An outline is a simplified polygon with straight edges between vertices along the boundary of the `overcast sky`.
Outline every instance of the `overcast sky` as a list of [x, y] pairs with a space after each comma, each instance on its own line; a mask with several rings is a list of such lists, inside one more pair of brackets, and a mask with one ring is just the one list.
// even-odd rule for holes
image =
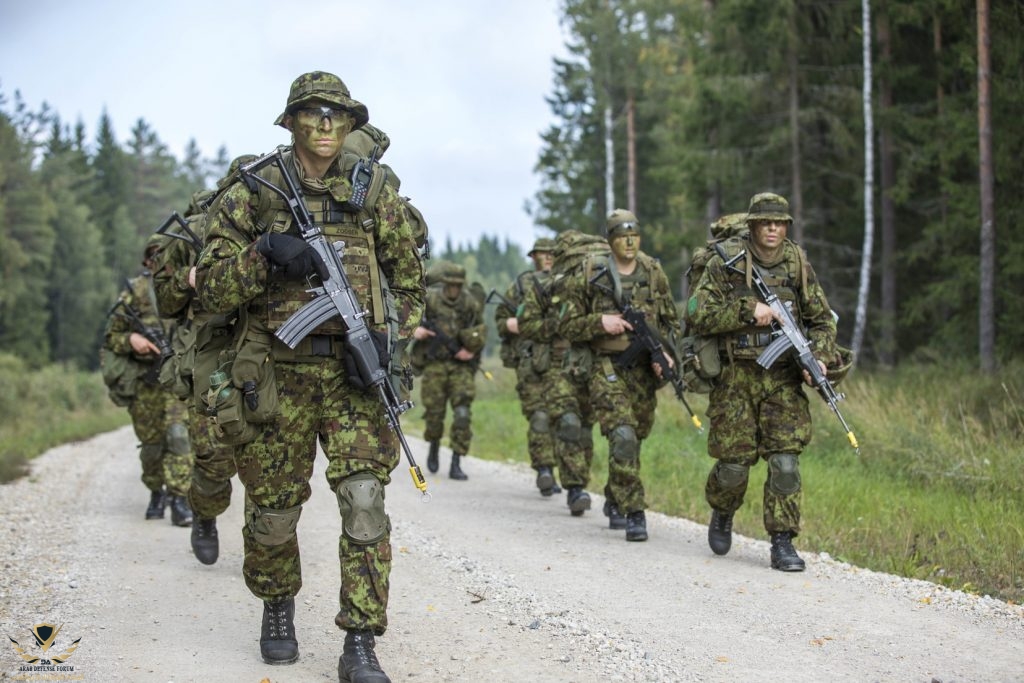
[[450, 237], [454, 244], [476, 243], [478, 234], [497, 235], [527, 248], [543, 231], [535, 227], [522, 208], [538, 187], [534, 169], [542, 131], [554, 120], [545, 99], [553, 91], [553, 57], [567, 54], [557, 14], [558, 0], [294, 0], [268, 2], [264, 0], [175, 0], [157, 3], [116, 0], [0, 0], [0, 90], [10, 103], [16, 89], [34, 111], [45, 100], [67, 123], [84, 122], [90, 142], [104, 107], [112, 119], [119, 141], [126, 142], [137, 119], [145, 119], [179, 159], [191, 137], [209, 158], [223, 145], [230, 155], [267, 152], [290, 138], [272, 123], [284, 106], [291, 81], [304, 71], [325, 70], [341, 76], [355, 98], [368, 105], [371, 122], [388, 133], [393, 143], [385, 158], [402, 178], [402, 190], [423, 210], [438, 248]]

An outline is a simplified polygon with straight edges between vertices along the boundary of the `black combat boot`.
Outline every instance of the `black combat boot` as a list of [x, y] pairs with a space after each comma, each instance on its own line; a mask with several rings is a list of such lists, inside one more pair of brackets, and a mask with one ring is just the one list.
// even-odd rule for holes
[[391, 679], [383, 672], [374, 652], [375, 643], [373, 634], [369, 631], [347, 631], [344, 643], [343, 653], [339, 659], [338, 671], [340, 683], [391, 683]]
[[641, 510], [628, 513], [627, 515], [626, 532], [625, 536], [627, 541], [646, 541], [648, 538], [646, 523], [645, 511]]
[[627, 528], [627, 519], [619, 509], [617, 505], [606, 498], [603, 508], [604, 515], [609, 518], [609, 528], [618, 530]]
[[800, 558], [792, 544], [793, 532], [771, 532], [771, 567], [780, 571], [793, 572], [805, 571], [805, 562]]
[[218, 534], [215, 518], [206, 519], [196, 515], [192, 522], [191, 545], [194, 555], [202, 564], [211, 565], [217, 561], [219, 554], [219, 547]]
[[151, 499], [145, 513], [145, 520], [161, 519], [164, 518], [166, 503], [166, 496], [163, 489], [151, 491]]
[[171, 523], [177, 526], [191, 526], [193, 518], [191, 509], [185, 497], [183, 496], [171, 496], [170, 506], [171, 510]]
[[265, 600], [260, 643], [260, 650], [264, 662], [274, 665], [281, 664], [289, 664], [296, 661], [299, 655], [294, 626], [294, 597], [272, 603]]
[[542, 496], [549, 497], [554, 494], [555, 480], [551, 467], [543, 466], [539, 466], [537, 470], [536, 484]]
[[429, 472], [436, 473], [439, 468], [439, 441], [431, 441], [429, 445], [429, 450], [427, 460], [427, 467]]
[[728, 553], [731, 547], [731, 537], [733, 514], [713, 509], [711, 518], [708, 529], [708, 543], [713, 552], [717, 555], [724, 555]]
[[460, 466], [460, 462], [461, 454], [453, 453], [451, 461], [449, 476], [451, 479], [458, 480], [467, 480], [468, 476], [463, 472]]
[[588, 493], [579, 486], [572, 486], [568, 488], [567, 497], [567, 504], [573, 517], [582, 516], [591, 506], [591, 499]]

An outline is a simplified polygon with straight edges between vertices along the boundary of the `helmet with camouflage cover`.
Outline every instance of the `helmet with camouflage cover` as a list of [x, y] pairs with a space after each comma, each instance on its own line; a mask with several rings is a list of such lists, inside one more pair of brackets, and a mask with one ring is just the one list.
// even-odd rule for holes
[[548, 252], [552, 253], [555, 251], [556, 243], [554, 239], [548, 238], [538, 238], [534, 243], [531, 249], [526, 255], [532, 257], [535, 252]]
[[618, 232], [639, 231], [639, 223], [634, 213], [625, 209], [617, 208], [608, 215], [605, 228], [605, 236], [609, 238], [616, 236]]
[[440, 281], [446, 284], [457, 284], [461, 285], [465, 283], [466, 271], [464, 267], [458, 264], [453, 263], [449, 263], [441, 273]]
[[306, 103], [317, 100], [335, 105], [350, 112], [355, 120], [353, 130], [361, 127], [367, 123], [369, 118], [366, 106], [351, 98], [348, 87], [338, 76], [322, 71], [314, 71], [300, 76], [294, 80], [291, 86], [285, 110], [275, 119], [275, 124], [284, 127], [285, 117], [293, 113]]
[[789, 213], [789, 203], [783, 196], [774, 193], [767, 192], [754, 195], [751, 199], [746, 219], [748, 223], [755, 221], [783, 221], [792, 223], [793, 219]]

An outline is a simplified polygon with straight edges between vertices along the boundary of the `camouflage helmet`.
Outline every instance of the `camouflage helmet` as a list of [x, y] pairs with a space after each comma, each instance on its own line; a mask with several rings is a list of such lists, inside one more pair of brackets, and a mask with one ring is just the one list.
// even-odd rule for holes
[[450, 263], [442, 270], [440, 280], [446, 284], [457, 284], [461, 285], [465, 283], [466, 271], [463, 266], [454, 263]]
[[779, 194], [765, 192], [754, 195], [751, 199], [747, 215], [747, 222], [771, 220], [776, 221], [783, 221], [792, 223], [793, 219], [789, 213], [789, 202]]
[[275, 119], [275, 124], [284, 127], [285, 117], [293, 113], [305, 103], [316, 100], [335, 105], [350, 112], [355, 120], [353, 130], [361, 127], [367, 123], [369, 118], [366, 106], [351, 98], [349, 89], [339, 77], [323, 71], [314, 71], [300, 76], [294, 80], [291, 86], [285, 110]]
[[605, 229], [605, 236], [609, 238], [616, 236], [617, 233], [628, 231], [639, 231], [639, 225], [638, 220], [633, 212], [619, 208], [612, 211], [607, 217]]
[[555, 250], [556, 244], [555, 240], [548, 238], [538, 238], [534, 243], [531, 249], [526, 255], [532, 257], [535, 252], [542, 252], [553, 253]]

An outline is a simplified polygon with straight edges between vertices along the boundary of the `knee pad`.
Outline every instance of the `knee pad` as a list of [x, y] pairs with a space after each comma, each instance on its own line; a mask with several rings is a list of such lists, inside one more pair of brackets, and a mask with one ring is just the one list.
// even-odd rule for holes
[[609, 455], [616, 460], [621, 462], [635, 460], [639, 454], [639, 444], [634, 427], [627, 425], [619, 425], [612, 430], [609, 435]]
[[453, 408], [453, 418], [452, 427], [460, 429], [469, 429], [471, 422], [471, 413], [469, 405], [460, 405]]
[[140, 449], [140, 460], [144, 463], [154, 464], [159, 462], [162, 458], [164, 447], [163, 443], [142, 443]]
[[723, 488], [728, 490], [738, 488], [746, 485], [749, 475], [749, 466], [739, 464], [718, 462], [716, 466], [716, 478]]
[[262, 545], [269, 546], [275, 546], [283, 544], [294, 536], [297, 525], [301, 512], [302, 506], [300, 505], [282, 510], [259, 506], [254, 504], [246, 504], [246, 511], [249, 515], [248, 526], [255, 540]]
[[561, 440], [570, 443], [575, 444], [579, 442], [582, 431], [582, 426], [579, 416], [572, 412], [568, 412], [560, 416], [556, 428], [556, 436]]
[[385, 512], [384, 503], [384, 486], [372, 473], [364, 472], [347, 478], [339, 484], [336, 492], [342, 519], [343, 536], [360, 545], [370, 545], [383, 539], [389, 530], [389, 518]]
[[785, 496], [795, 494], [800, 490], [801, 482], [799, 473], [798, 456], [784, 453], [770, 456], [768, 462], [769, 466], [768, 487], [771, 492], [781, 496]]
[[530, 415], [529, 424], [529, 431], [540, 434], [547, 434], [550, 428], [548, 415], [545, 411], [537, 410]]
[[176, 455], [188, 455], [191, 451], [191, 446], [188, 428], [184, 423], [176, 422], [170, 424], [166, 432], [166, 439], [167, 449], [172, 453]]

